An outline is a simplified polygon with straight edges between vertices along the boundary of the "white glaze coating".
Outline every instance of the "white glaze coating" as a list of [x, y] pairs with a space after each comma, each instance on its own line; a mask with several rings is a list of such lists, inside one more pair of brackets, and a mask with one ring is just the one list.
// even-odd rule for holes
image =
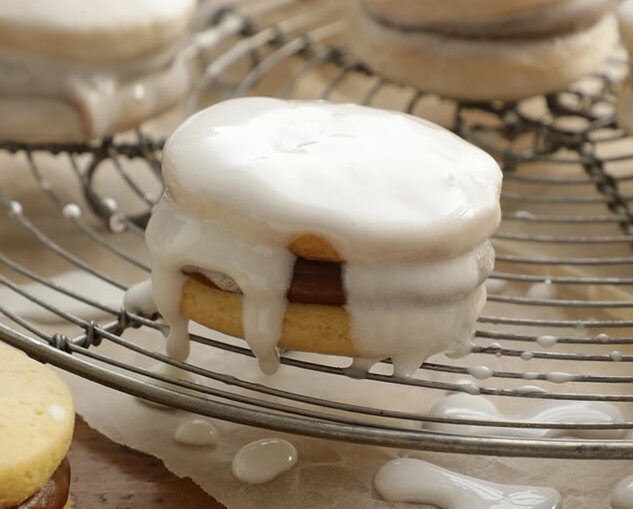
[[297, 452], [292, 443], [282, 439], [271, 438], [255, 441], [245, 446], [237, 452], [233, 459], [232, 466], [232, 472], [241, 481], [251, 484], [259, 484], [271, 481], [279, 475], [291, 469], [297, 462]]
[[[466, 394], [455, 393], [444, 397], [433, 406], [430, 412], [430, 416], [448, 418], [493, 421], [525, 422], [609, 424], [626, 421], [617, 407], [605, 402], [573, 401], [543, 401], [535, 404], [530, 408], [516, 415], [506, 415], [500, 412], [492, 401], [484, 396], [474, 396]], [[470, 435], [485, 435], [536, 438], [576, 437], [590, 439], [612, 439], [621, 438], [626, 435], [626, 430], [618, 429], [589, 430], [583, 429], [510, 428], [508, 427], [457, 425], [446, 423], [430, 422], [424, 426], [437, 431]]]
[[168, 338], [167, 349], [168, 354], [180, 360], [186, 359], [189, 353], [188, 334], [188, 320], [179, 313], [180, 299], [186, 278], [180, 268], [187, 266], [195, 266], [228, 274], [236, 281], [243, 293], [243, 319], [246, 339], [265, 373], [274, 373], [278, 365], [276, 345], [281, 335], [281, 328], [286, 306], [285, 296], [291, 277], [294, 258], [285, 247], [260, 245], [255, 249], [248, 242], [225, 229], [207, 221], [203, 221], [185, 214], [170, 200], [163, 197], [153, 214], [146, 231], [146, 238], [152, 258], [152, 287], [154, 299], [157, 307], [171, 328]]
[[438, 127], [410, 116], [352, 105], [245, 98], [221, 103], [190, 118], [167, 140], [162, 167], [167, 188], [150, 221], [145, 235], [152, 258], [153, 293], [157, 307], [171, 327], [167, 353], [183, 360], [188, 355], [187, 320], [179, 313], [179, 300], [186, 278], [180, 269], [191, 266], [229, 276], [244, 294], [242, 313], [245, 337], [265, 373], [275, 372], [278, 362], [276, 350], [286, 306], [285, 295], [291, 279], [294, 259], [286, 247], [298, 236], [309, 232], [326, 238], [347, 262], [343, 267], [343, 281], [348, 301], [354, 345], [361, 358], [372, 359], [392, 357], [396, 373], [407, 377], [428, 355], [469, 342], [472, 326], [485, 301], [484, 280], [491, 271], [494, 253], [487, 239], [499, 222], [500, 170], [488, 155]]
[[[133, 60], [102, 66], [50, 60], [20, 53], [3, 51], [0, 57], [0, 110], [5, 120], [0, 119], [0, 135], [14, 139], [62, 141], [69, 139], [90, 139], [103, 136], [119, 128], [125, 128], [155, 115], [170, 107], [190, 90], [195, 71], [188, 54], [175, 55], [180, 46], [173, 45], [155, 54]], [[51, 119], [46, 118], [46, 111], [51, 115], [61, 107], [74, 112], [76, 119], [61, 120], [57, 118], [58, 125]], [[21, 115], [27, 102], [37, 100], [41, 111]], [[45, 121], [50, 120], [50, 133], [43, 134], [36, 122], [38, 113]], [[36, 131], [31, 136], [28, 132], [28, 128]]]
[[541, 335], [536, 338], [536, 340], [537, 344], [542, 347], [547, 348], [551, 347], [557, 344], [558, 340], [558, 337], [551, 335]]
[[152, 296], [152, 290], [151, 279], [147, 279], [129, 287], [125, 294], [123, 303], [125, 308], [132, 313], [140, 313], [145, 316], [149, 316], [157, 312], [157, 309]]
[[66, 419], [67, 413], [66, 409], [62, 406], [58, 405], [51, 405], [48, 410], [49, 414], [55, 421], [60, 422], [64, 421]]
[[213, 422], [208, 419], [202, 418], [194, 418], [183, 421], [176, 429], [174, 435], [174, 439], [181, 444], [201, 447], [215, 445], [218, 440], [218, 432]]
[[172, 199], [190, 212], [242, 232], [251, 240], [286, 245], [289, 239], [304, 233], [323, 234], [346, 262], [368, 263], [382, 260], [437, 259], [461, 254], [486, 240], [496, 228], [499, 220], [498, 200], [501, 178], [499, 167], [489, 155], [434, 124], [405, 114], [347, 104], [284, 101], [270, 98], [243, 98], [220, 103], [191, 117], [176, 130], [166, 144], [163, 162], [163, 174]]
[[0, 12], [0, 48], [15, 50], [56, 59], [82, 61], [91, 63], [116, 61], [148, 55], [172, 43], [180, 37], [192, 16], [195, 6], [195, 0], [91, 0], [87, 3], [83, 0], [3, 0]]
[[633, 474], [622, 479], [616, 486], [611, 496], [611, 507], [614, 509], [633, 509]]
[[374, 478], [374, 485], [382, 497], [389, 501], [400, 502], [413, 502], [431, 504], [442, 509], [557, 509], [561, 507], [561, 497], [559, 492], [552, 488], [517, 485], [504, 485], [459, 474], [418, 459], [404, 458], [391, 461], [381, 467]]

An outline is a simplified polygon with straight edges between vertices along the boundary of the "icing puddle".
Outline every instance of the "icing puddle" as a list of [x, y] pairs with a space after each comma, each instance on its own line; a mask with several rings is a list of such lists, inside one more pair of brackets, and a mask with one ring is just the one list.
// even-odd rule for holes
[[553, 488], [518, 485], [507, 485], [495, 483], [459, 474], [418, 459], [403, 458], [391, 461], [381, 467], [374, 478], [374, 486], [384, 499], [395, 502], [414, 502], [434, 505], [441, 509], [557, 509], [561, 507], [561, 494]]
[[174, 439], [181, 444], [201, 447], [215, 445], [218, 440], [218, 432], [214, 424], [209, 419], [199, 418], [194, 418], [182, 422], [176, 429], [174, 435]]
[[[586, 401], [546, 401], [535, 404], [530, 408], [516, 415], [508, 416], [500, 412], [492, 401], [485, 397], [466, 394], [451, 394], [438, 401], [429, 412], [433, 417], [494, 421], [570, 423], [584, 423], [607, 424], [621, 422], [625, 420], [619, 409], [609, 403]], [[473, 426], [434, 422], [427, 422], [424, 427], [438, 431], [463, 434], [507, 436], [534, 438], [576, 437], [590, 439], [615, 439], [624, 437], [628, 431], [620, 429], [557, 429], [535, 428], [503, 428], [492, 426]]]
[[613, 509], [633, 509], [633, 474], [622, 479], [616, 486], [612, 494], [611, 501], [611, 505]]
[[232, 463], [232, 472], [241, 481], [251, 484], [260, 484], [268, 482], [290, 469], [297, 463], [297, 452], [293, 444], [283, 439], [270, 438], [252, 442], [240, 449], [235, 456]]

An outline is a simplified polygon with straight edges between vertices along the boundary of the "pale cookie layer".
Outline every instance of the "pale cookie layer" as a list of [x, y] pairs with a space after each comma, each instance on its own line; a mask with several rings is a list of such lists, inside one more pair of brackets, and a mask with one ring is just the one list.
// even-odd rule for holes
[[[417, 22], [423, 22], [427, 23], [452, 21], [473, 22], [489, 21], [520, 16], [536, 11], [567, 6], [578, 2], [579, 0], [363, 0], [370, 9], [374, 12], [383, 14], [393, 20], [409, 24]], [[595, 2], [600, 0], [580, 0]]]
[[617, 11], [621, 40], [623, 44], [629, 52], [633, 51], [633, 1], [629, 0], [625, 0], [621, 5]]
[[433, 23], [483, 23], [494, 22], [527, 16], [537, 12], [546, 15], [562, 16], [566, 14], [572, 15], [579, 10], [592, 6], [607, 3], [607, 0], [478, 0], [475, 6], [473, 0], [363, 0], [366, 6], [372, 11], [396, 23], [407, 25]]
[[[284, 349], [354, 357], [360, 355], [350, 331], [350, 315], [344, 307], [308, 304], [288, 303], [283, 320], [282, 335], [277, 346]], [[461, 341], [469, 332], [471, 324], [478, 315], [485, 302], [485, 291], [483, 285], [476, 290], [457, 300], [431, 306], [420, 307], [415, 311], [422, 319], [426, 319], [428, 326], [418, 339], [419, 345], [400, 345], [399, 349], [404, 353], [413, 348], [418, 356], [421, 349], [429, 351], [425, 357], [438, 351], [437, 338], [442, 337], [442, 342], [446, 341], [448, 347]], [[188, 279], [184, 287], [180, 310], [183, 315], [205, 326], [232, 336], [243, 338], [244, 333], [242, 322], [242, 296], [217, 290], [192, 279]], [[364, 351], [362, 355], [380, 359], [394, 355], [394, 345], [385, 344], [371, 352]], [[447, 318], [454, 321], [463, 321], [463, 326], [453, 328], [454, 337], [445, 339]]]
[[93, 65], [110, 63], [151, 54], [172, 44], [181, 37], [191, 19], [195, 6], [195, 0], [60, 0], [53, 2], [49, 0], [3, 0], [0, 12], [0, 48], [19, 51], [56, 59], [77, 61]]
[[614, 17], [609, 14], [589, 29], [571, 33], [564, 36], [532, 41], [502, 41], [470, 40], [439, 36], [428, 32], [404, 33], [387, 27], [370, 18], [357, 5], [350, 17], [348, 44], [351, 52], [379, 74], [400, 83], [410, 85], [424, 91], [463, 100], [514, 100], [562, 89], [581, 77], [594, 71], [605, 60], [617, 43], [617, 29]]
[[14, 507], [43, 487], [61, 462], [66, 454], [71, 441], [75, 416], [72, 396], [66, 384], [50, 369], [5, 344], [0, 342], [0, 438], [0, 508]]
[[617, 120], [618, 126], [629, 134], [633, 135], [633, 88], [630, 77], [628, 77], [620, 83], [617, 99]]

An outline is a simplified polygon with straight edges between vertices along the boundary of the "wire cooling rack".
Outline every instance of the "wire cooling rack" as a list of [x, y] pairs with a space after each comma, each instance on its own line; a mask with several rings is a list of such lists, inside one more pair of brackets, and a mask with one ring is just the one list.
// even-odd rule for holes
[[[439, 355], [423, 365], [413, 378], [403, 379], [374, 370], [358, 383], [420, 391], [420, 401], [436, 400], [448, 391], [487, 395], [501, 407], [515, 408], [543, 400], [607, 402], [631, 416], [633, 343], [633, 213], [633, 142], [614, 123], [614, 89], [626, 69], [625, 58], [615, 57], [603, 73], [590, 76], [568, 91], [515, 103], [456, 103], [395, 84], [376, 75], [344, 52], [344, 15], [339, 2], [308, 0], [234, 1], [201, 13], [196, 42], [205, 71], [199, 87], [188, 103], [189, 110], [226, 97], [254, 94], [353, 101], [428, 116], [496, 155], [504, 168], [503, 222], [493, 240], [497, 253], [496, 268], [489, 281], [489, 302], [477, 326], [474, 351], [462, 360], [451, 360]], [[11, 307], [13, 296], [0, 301], [0, 338], [39, 359], [121, 391], [170, 406], [229, 421], [318, 437], [405, 448], [483, 454], [578, 458], [633, 458], [633, 440], [605, 438], [599, 434], [633, 429], [633, 422], [520, 422], [436, 417], [418, 408], [392, 409], [325, 398], [267, 383], [225, 369], [176, 362], [159, 353], [163, 327], [157, 317], [144, 317], [100, 300], [100, 295], [67, 286], [51, 276], [54, 270], [73, 270], [118, 291], [148, 276], [149, 263], [143, 248], [143, 226], [161, 190], [160, 161], [163, 133], [148, 135], [145, 128], [94, 143], [57, 145], [0, 142], [3, 171], [19, 172], [19, 179], [33, 179], [37, 192], [25, 195], [5, 178], [0, 189], [0, 205], [11, 219], [0, 237], [0, 281], [9, 293], [55, 315], [58, 325], [45, 325]], [[423, 426], [430, 422], [487, 428], [541, 428], [598, 433], [596, 439], [543, 439], [431, 431]], [[301, 357], [286, 352], [281, 363], [294, 375], [348, 381], [346, 367], [321, 356]], [[241, 342], [203, 333], [191, 335], [193, 342], [238, 362], [252, 355]], [[72, 300], [102, 317], [97, 320], [73, 312], [59, 303]], [[136, 328], [156, 337], [156, 348], [141, 346], [132, 335]], [[49, 290], [45, 297], [33, 289], [33, 283]], [[42, 254], [32, 257], [29, 245]], [[147, 367], [157, 361], [163, 370]], [[32, 209], [47, 211], [32, 216]]]

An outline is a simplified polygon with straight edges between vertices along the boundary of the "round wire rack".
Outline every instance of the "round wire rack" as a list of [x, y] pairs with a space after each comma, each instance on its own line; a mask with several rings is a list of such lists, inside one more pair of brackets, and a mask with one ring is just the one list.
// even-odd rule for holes
[[[309, 0], [236, 0], [200, 12], [194, 43], [204, 70], [200, 85], [187, 104], [189, 111], [224, 98], [253, 94], [346, 101], [401, 110], [433, 119], [495, 155], [504, 169], [503, 222], [493, 239], [497, 254], [496, 268], [488, 283], [489, 301], [478, 323], [473, 352], [458, 361], [435, 355], [411, 379], [392, 376], [380, 366], [354, 382], [361, 389], [378, 386], [419, 392], [421, 401], [434, 401], [449, 392], [483, 395], [510, 409], [546, 401], [606, 402], [622, 410], [622, 422], [542, 422], [439, 417], [415, 408], [394, 408], [316, 396], [308, 391], [280, 388], [267, 379], [230, 371], [231, 358], [238, 364], [253, 355], [241, 342], [204, 332], [191, 335], [192, 341], [229, 359], [229, 368], [178, 362], [159, 353], [164, 327], [156, 316], [138, 316], [117, 305], [104, 304], [98, 293], [70, 287], [54, 277], [55, 272], [72, 270], [119, 292], [147, 276], [150, 267], [143, 245], [143, 229], [153, 204], [161, 194], [160, 157], [165, 132], [150, 126], [93, 143], [59, 144], [0, 143], [2, 171], [28, 173], [37, 186], [32, 194], [4, 179], [0, 192], [0, 205], [11, 219], [0, 237], [0, 281], [8, 293], [56, 316], [57, 325], [46, 325], [12, 308], [13, 296], [0, 300], [0, 339], [41, 360], [113, 388], [166, 405], [233, 422], [311, 436], [385, 446], [463, 453], [570, 458], [633, 458], [633, 441], [622, 437], [631, 429], [633, 338], [633, 212], [633, 141], [616, 126], [614, 90], [627, 68], [625, 56], [615, 56], [602, 73], [590, 76], [567, 91], [514, 103], [458, 103], [390, 82], [376, 74], [344, 52], [344, 12], [339, 1]], [[350, 381], [346, 367], [331, 358], [284, 353], [281, 364], [294, 376], [312, 376], [343, 383]], [[583, 438], [521, 438], [494, 431], [502, 429], [553, 429]], [[156, 337], [156, 348], [143, 346], [134, 340], [136, 328]], [[60, 303], [77, 302], [101, 318], [76, 313]], [[491, 433], [459, 434], [459, 426], [476, 426]], [[428, 423], [452, 424], [454, 432], [429, 430]], [[34, 287], [46, 288], [44, 298]], [[31, 257], [31, 247], [43, 254]]]

